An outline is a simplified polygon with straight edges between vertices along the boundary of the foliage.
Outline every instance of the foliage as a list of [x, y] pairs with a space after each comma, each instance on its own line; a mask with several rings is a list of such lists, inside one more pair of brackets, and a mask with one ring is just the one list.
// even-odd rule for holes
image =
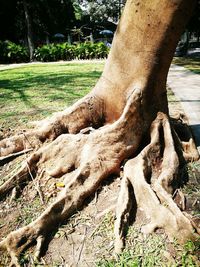
[[85, 43], [79, 43], [75, 48], [75, 55], [77, 59], [90, 59], [99, 58], [103, 58], [107, 57], [109, 50], [109, 49], [105, 44], [101, 42], [97, 43], [93, 43], [87, 42]]
[[[109, 52], [109, 48], [102, 42], [96, 43], [87, 42], [83, 43], [79, 43], [75, 45], [71, 45], [68, 43], [63, 43], [44, 45], [35, 49], [34, 54], [34, 58], [38, 61], [48, 62], [62, 60], [85, 59], [99, 59], [106, 58]], [[4, 42], [0, 41], [0, 63], [14, 63], [27, 62], [29, 59], [28, 54], [28, 50], [24, 46], [18, 45], [9, 41]]]
[[179, 263], [181, 264], [179, 265], [186, 267], [186, 266], [197, 267], [199, 263], [199, 262], [195, 254], [197, 254], [200, 248], [200, 240], [195, 241], [197, 242], [188, 241], [184, 246], [182, 252], [180, 256], [181, 259]]
[[74, 50], [75, 50], [73, 45], [69, 45], [68, 43], [64, 43], [60, 44], [54, 44], [44, 45], [41, 47], [39, 47], [35, 50], [34, 55], [35, 59], [39, 61], [43, 61], [45, 62], [49, 61], [66, 60], [72, 60], [74, 57]]
[[83, 10], [82, 10], [78, 0], [73, 0], [72, 2], [74, 10], [75, 17], [77, 20], [81, 20], [83, 15]]
[[26, 2], [28, 11], [30, 15], [30, 19], [32, 31], [35, 44], [45, 39], [45, 34], [52, 36], [57, 33], [61, 33], [66, 34], [67, 28], [72, 28], [76, 24], [76, 20], [74, 12], [74, 8], [71, 0], [50, 0], [52, 1], [44, 0], [31, 1], [29, 0], [9, 0], [5, 1], [1, 1], [0, 18], [0, 24], [1, 40], [5, 40], [8, 39], [14, 42], [21, 40], [24, 40], [27, 33], [27, 23], [25, 19], [23, 2]]
[[126, 1], [124, 0], [97, 0], [99, 1], [91, 0], [74, 0], [75, 3], [79, 3], [83, 10], [83, 14], [88, 15], [90, 16], [90, 20], [97, 23], [101, 23], [103, 22], [110, 21], [116, 23], [117, 23], [121, 14], [121, 11]]
[[0, 62], [3, 63], [12, 63], [27, 62], [29, 58], [28, 56], [28, 52], [26, 48], [20, 45], [18, 45], [10, 41], [0, 41]]
[[86, 43], [80, 43], [76, 45], [69, 45], [68, 43], [56, 44], [45, 45], [35, 50], [35, 58], [40, 61], [52, 61], [63, 60], [82, 59], [86, 59], [103, 58], [107, 57], [109, 50], [109, 48], [103, 43], [95, 43], [95, 44], [88, 42], [84, 42]]

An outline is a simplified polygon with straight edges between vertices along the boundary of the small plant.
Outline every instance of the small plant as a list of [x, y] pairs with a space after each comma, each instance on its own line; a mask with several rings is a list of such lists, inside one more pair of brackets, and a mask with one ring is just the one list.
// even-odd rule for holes
[[191, 267], [195, 267], [199, 266], [200, 262], [198, 258], [197, 254], [200, 250], [200, 240], [199, 240], [195, 242], [189, 241], [185, 244], [181, 254], [180, 256], [180, 260], [179, 262], [181, 266], [185, 267], [189, 266]]
[[12, 63], [27, 62], [29, 58], [28, 56], [28, 52], [27, 48], [20, 45], [14, 43], [10, 41], [0, 41], [0, 62], [3, 63]]
[[86, 43], [79, 43], [75, 45], [71, 45], [67, 43], [43, 45], [43, 46], [36, 49], [34, 53], [34, 57], [39, 61], [45, 61], [43, 62], [52, 61], [64, 60], [81, 59], [86, 59], [103, 58], [107, 57], [109, 50], [109, 48], [103, 43], [102, 42], [93, 44], [94, 43], [88, 42], [84, 42]]
[[[63, 60], [84, 59], [93, 59], [98, 58], [96, 59], [106, 58], [109, 52], [109, 48], [102, 42], [97, 43], [93, 43], [89, 42], [79, 43], [75, 45], [71, 45], [66, 42], [57, 44], [53, 43], [48, 45], [44, 45], [35, 49], [34, 54], [34, 58], [39, 61], [47, 62]], [[9, 41], [4, 42], [0, 41], [0, 63], [13, 63], [26, 62], [29, 60], [27, 48], [16, 44]]]
[[54, 44], [44, 45], [41, 47], [37, 47], [39, 48], [35, 49], [34, 56], [38, 61], [42, 61], [46, 62], [49, 61], [68, 60], [72, 60], [74, 57], [75, 52], [74, 51], [74, 45], [70, 45], [67, 43], [64, 43], [60, 44]]

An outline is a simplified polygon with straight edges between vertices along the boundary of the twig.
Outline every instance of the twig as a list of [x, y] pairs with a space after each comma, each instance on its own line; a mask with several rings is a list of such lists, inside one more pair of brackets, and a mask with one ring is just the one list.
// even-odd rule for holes
[[28, 148], [30, 149], [26, 149], [12, 154], [10, 154], [6, 156], [0, 157], [0, 161], [3, 161], [9, 158], [19, 156], [19, 155], [27, 153], [33, 150], [33, 148]]
[[79, 261], [80, 261], [83, 249], [85, 242], [85, 240], [87, 232], [87, 227], [85, 227], [85, 229], [83, 239], [80, 250], [78, 257], [78, 259], [76, 265], [78, 266]]
[[[37, 182], [39, 183], [36, 183], [30, 169], [29, 165], [27, 161], [27, 157], [25, 153], [26, 159], [26, 163], [28, 170], [28, 172], [32, 180], [36, 190], [38, 193], [41, 203], [41, 204], [45, 204], [44, 201], [43, 193], [42, 192], [40, 188], [39, 181]], [[44, 170], [43, 170], [40, 175], [39, 177], [40, 179], [43, 174], [44, 172]], [[24, 146], [26, 146], [25, 142], [24, 141]]]
[[74, 248], [74, 241], [71, 235], [72, 245], [72, 250], [73, 262], [75, 262]]
[[31, 172], [28, 162], [26, 162], [27, 164], [28, 171], [31, 178], [35, 187], [36, 191], [37, 191], [40, 198], [42, 204], [46, 204], [44, 202], [43, 194], [41, 190], [39, 184], [39, 180], [38, 183], [36, 183]]
[[30, 142], [27, 136], [26, 136], [24, 132], [22, 133], [24, 136], [24, 140], [25, 138], [33, 149], [33, 147], [31, 141]]
[[63, 256], [59, 253], [59, 255], [62, 261], [62, 265], [60, 266], [65, 266], [65, 260]]
[[17, 189], [15, 186], [12, 191], [11, 196], [9, 203], [12, 203], [13, 200], [16, 199], [17, 193]]
[[197, 198], [193, 201], [192, 206], [193, 208], [196, 204], [198, 200], [198, 198]]
[[4, 224], [2, 224], [0, 225], [0, 229], [4, 227], [6, 224], [5, 222]]

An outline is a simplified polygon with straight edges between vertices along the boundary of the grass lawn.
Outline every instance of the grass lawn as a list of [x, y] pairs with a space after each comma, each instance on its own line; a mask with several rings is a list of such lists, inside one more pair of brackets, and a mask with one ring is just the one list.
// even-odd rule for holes
[[[70, 218], [67, 224], [60, 227], [55, 237], [51, 242], [46, 256], [42, 259], [48, 264], [43, 266], [64, 266], [63, 261], [68, 262], [69, 258], [75, 255], [76, 251], [79, 251], [81, 246], [86, 247], [86, 256], [85, 261], [87, 264], [82, 266], [115, 267], [129, 266], [136, 267], [141, 266], [145, 267], [164, 266], [198, 266], [199, 263], [197, 254], [200, 244], [194, 245], [191, 241], [182, 247], [177, 244], [169, 242], [164, 233], [160, 230], [159, 235], [155, 233], [148, 237], [144, 237], [140, 230], [141, 225], [134, 225], [129, 228], [127, 235], [126, 249], [119, 258], [118, 260], [112, 259], [114, 237], [113, 232], [115, 215], [113, 211], [96, 218], [103, 211], [115, 204], [119, 189], [120, 179], [118, 178], [112, 183], [105, 184], [102, 190], [98, 190], [94, 200], [89, 203], [81, 212], [78, 212]], [[0, 71], [0, 125], [6, 132], [9, 127], [14, 129], [18, 128], [25, 127], [27, 121], [41, 119], [70, 105], [78, 99], [88, 93], [95, 84], [101, 73], [105, 62], [91, 63], [79, 63], [33, 64], [18, 68], [8, 70]], [[36, 196], [33, 199], [29, 192], [34, 191], [34, 184], [30, 183], [24, 189], [23, 194], [15, 201], [11, 203], [7, 200], [7, 209], [5, 209], [5, 203], [0, 201], [0, 229], [2, 229], [0, 235], [4, 236], [9, 232], [32, 221], [46, 207], [42, 206], [36, 192]], [[199, 197], [200, 162], [187, 165], [189, 175], [191, 178], [188, 186], [183, 188], [184, 194], [193, 196], [192, 201], [193, 205]], [[177, 102], [175, 101], [173, 93], [169, 90], [168, 94], [169, 104], [177, 109]], [[0, 266], [7, 266], [8, 261], [7, 256], [0, 255]], [[30, 256], [25, 255], [22, 259], [24, 266], [42, 266], [40, 265], [26, 265], [27, 260], [31, 262]], [[19, 157], [14, 161], [15, 165], [13, 169], [20, 165], [23, 159]], [[194, 215], [199, 212], [195, 211]], [[88, 260], [90, 255], [91, 261]]]
[[40, 119], [54, 112], [62, 110], [66, 106], [70, 105], [78, 99], [87, 94], [93, 86], [94, 86], [102, 71], [104, 63], [69, 63], [45, 64], [35, 64], [13, 69], [0, 71], [0, 125], [5, 128], [21, 126], [29, 120], [35, 120]]
[[182, 66], [197, 74], [200, 74], [200, 58], [194, 58], [180, 57], [176, 57], [174, 58], [172, 63]]
[[[94, 86], [102, 71], [105, 62], [76, 63], [34, 64], [25, 66], [18, 68], [0, 71], [0, 122], [1, 128], [18, 128], [24, 126], [27, 121], [38, 120], [47, 116], [54, 112], [59, 111], [68, 106], [89, 92], [92, 87]], [[173, 63], [181, 65], [197, 73], [200, 73], [200, 60], [185, 58], [174, 58]]]

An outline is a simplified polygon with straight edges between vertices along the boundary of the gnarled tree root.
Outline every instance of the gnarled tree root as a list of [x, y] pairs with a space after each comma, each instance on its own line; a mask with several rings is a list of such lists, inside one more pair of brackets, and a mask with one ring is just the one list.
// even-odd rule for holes
[[[5, 194], [17, 184], [20, 184], [31, 173], [46, 170], [51, 177], [62, 177], [69, 172], [70, 178], [66, 175], [65, 187], [54, 203], [37, 219], [28, 225], [18, 230], [12, 232], [0, 243], [0, 247], [7, 250], [11, 257], [11, 263], [16, 266], [19, 266], [18, 257], [23, 250], [30, 244], [35, 241], [37, 242], [36, 249], [36, 256], [40, 254], [41, 247], [47, 236], [56, 227], [64, 221], [82, 205], [85, 198], [92, 194], [98, 187], [102, 180], [112, 174], [119, 173], [121, 162], [132, 154], [136, 149], [142, 138], [141, 132], [143, 123], [142, 119], [137, 110], [141, 108], [141, 97], [140, 90], [135, 90], [127, 100], [127, 104], [121, 116], [115, 123], [105, 126], [100, 129], [93, 132], [88, 135], [80, 134], [75, 135], [71, 134], [63, 134], [51, 143], [40, 149], [27, 159], [27, 161], [18, 173], [9, 179], [5, 184], [0, 187], [0, 194]], [[132, 132], [132, 127], [137, 127], [138, 131]]]
[[90, 94], [85, 97], [75, 103], [75, 104], [61, 112], [55, 113], [52, 117], [45, 119], [41, 121], [35, 122], [35, 129], [29, 131], [12, 137], [3, 139], [0, 143], [0, 156], [2, 160], [4, 156], [7, 157], [25, 149], [39, 147], [47, 140], [51, 141], [56, 139], [60, 135], [64, 133], [77, 133], [81, 130], [87, 127], [91, 126], [95, 128], [103, 125], [104, 119], [104, 105], [103, 100], [96, 96], [91, 94]]
[[129, 188], [132, 186], [137, 204], [137, 206], [143, 209], [145, 213], [152, 220], [148, 224], [142, 227], [142, 232], [146, 234], [153, 232], [155, 229], [160, 228], [164, 229], [170, 240], [176, 239], [181, 243], [198, 238], [198, 234], [194, 232], [194, 225], [181, 211], [173, 200], [172, 198], [173, 184], [177, 177], [179, 164], [179, 160], [175, 150], [170, 124], [167, 116], [162, 113], [159, 113], [155, 121], [153, 122], [150, 130], [151, 134], [151, 143], [143, 149], [139, 155], [133, 159], [129, 160], [124, 167], [124, 175], [122, 181], [116, 212], [115, 233], [116, 238], [115, 247], [115, 251], [117, 254], [121, 252], [124, 246], [124, 232], [130, 213], [132, 201]]
[[[142, 110], [142, 95], [140, 89], [134, 89], [130, 95], [121, 117], [114, 124], [107, 125], [86, 135], [81, 133], [76, 134], [62, 134], [51, 143], [42, 147], [28, 158], [17, 174], [14, 175], [3, 184], [0, 188], [0, 195], [4, 196], [17, 185], [19, 185], [25, 181], [30, 177], [34, 180], [34, 174], [39, 177], [42, 173], [53, 178], [62, 178], [65, 187], [55, 201], [42, 213], [40, 217], [28, 225], [9, 234], [5, 239], [0, 242], [0, 248], [7, 251], [11, 257], [11, 265], [19, 266], [19, 254], [35, 241], [36, 243], [36, 256], [40, 256], [41, 249], [49, 234], [81, 206], [86, 198], [94, 192], [102, 181], [112, 174], [119, 173], [122, 162], [131, 156], [136, 152], [143, 136], [146, 132], [149, 126], [146, 120], [138, 111]], [[116, 251], [119, 252], [123, 246], [123, 236], [124, 222], [128, 220], [128, 216], [131, 209], [130, 187], [134, 188], [135, 197], [138, 205], [142, 207], [151, 217], [151, 223], [142, 229], [145, 233], [153, 231], [155, 228], [160, 227], [165, 229], [170, 238], [174, 237], [184, 239], [197, 237], [193, 232], [193, 227], [189, 220], [181, 212], [173, 201], [171, 195], [173, 190], [172, 185], [177, 174], [179, 162], [178, 157], [174, 149], [174, 144], [168, 119], [163, 113], [159, 113], [156, 120], [152, 123], [151, 132], [151, 143], [135, 158], [127, 162], [124, 169], [124, 177], [122, 181], [122, 187], [119, 198], [117, 212], [117, 218], [115, 226], [116, 242]], [[161, 148], [164, 143], [164, 150]]]

